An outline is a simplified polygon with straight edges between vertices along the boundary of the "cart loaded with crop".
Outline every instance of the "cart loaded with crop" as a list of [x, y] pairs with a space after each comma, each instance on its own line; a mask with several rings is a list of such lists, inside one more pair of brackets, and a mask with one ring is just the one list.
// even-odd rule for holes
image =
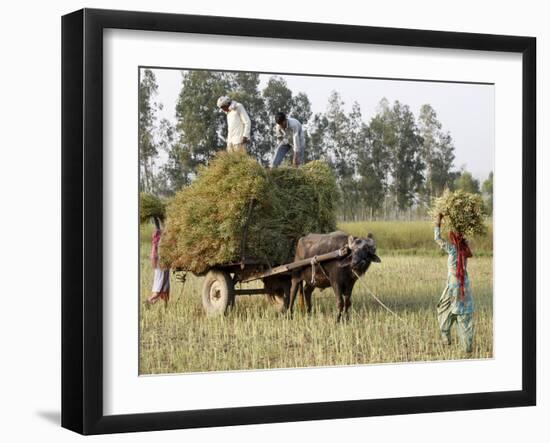
[[[266, 294], [278, 307], [282, 307], [285, 291], [290, 290], [290, 273], [294, 269], [310, 265], [311, 260], [293, 261], [297, 240], [305, 234], [330, 232], [336, 229], [336, 207], [339, 197], [335, 179], [328, 165], [321, 161], [314, 161], [297, 168], [291, 167], [267, 169], [243, 152], [233, 153], [221, 152], [206, 166], [201, 168], [192, 184], [181, 189], [167, 204], [164, 230], [160, 245], [161, 266], [177, 272], [189, 272], [203, 277], [202, 304], [207, 314], [223, 314], [234, 303], [236, 295]], [[339, 250], [315, 258], [317, 261], [334, 260], [346, 255], [348, 251]], [[242, 289], [239, 284], [255, 281], [263, 281], [263, 287]]]

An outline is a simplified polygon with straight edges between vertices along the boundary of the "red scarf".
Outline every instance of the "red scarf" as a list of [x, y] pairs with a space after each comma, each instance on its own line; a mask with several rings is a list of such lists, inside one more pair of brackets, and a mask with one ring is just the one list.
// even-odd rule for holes
[[451, 231], [449, 235], [450, 239], [452, 243], [455, 247], [457, 251], [457, 265], [456, 276], [460, 283], [461, 299], [464, 302], [465, 292], [464, 286], [466, 272], [467, 262], [467, 258], [472, 257], [472, 253], [468, 244], [466, 240], [461, 233]]
[[159, 261], [159, 256], [158, 252], [159, 244], [161, 237], [161, 230], [156, 228], [153, 232], [152, 237], [152, 245], [150, 257], [151, 259], [151, 264], [154, 269], [158, 267]]

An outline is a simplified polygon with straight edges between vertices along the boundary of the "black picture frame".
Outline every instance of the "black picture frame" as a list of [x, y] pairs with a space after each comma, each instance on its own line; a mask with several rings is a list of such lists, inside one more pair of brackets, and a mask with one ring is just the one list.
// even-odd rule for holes
[[[62, 21], [62, 426], [83, 434], [94, 434], [343, 418], [536, 405], [536, 83], [536, 38], [525, 37], [401, 29], [219, 17], [86, 9], [63, 16]], [[523, 162], [522, 241], [522, 390], [493, 392], [297, 404], [290, 404], [106, 416], [103, 412], [103, 301], [102, 297], [103, 235], [103, 122], [103, 30], [109, 28], [341, 42], [518, 53], [522, 55], [522, 156]]]

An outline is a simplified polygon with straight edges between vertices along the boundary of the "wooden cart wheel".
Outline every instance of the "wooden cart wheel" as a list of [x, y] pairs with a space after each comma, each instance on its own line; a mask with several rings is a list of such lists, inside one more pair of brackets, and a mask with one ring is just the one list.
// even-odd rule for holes
[[226, 272], [218, 270], [210, 270], [206, 276], [203, 283], [202, 300], [203, 308], [208, 316], [224, 315], [234, 303], [234, 287], [233, 282], [229, 274]]

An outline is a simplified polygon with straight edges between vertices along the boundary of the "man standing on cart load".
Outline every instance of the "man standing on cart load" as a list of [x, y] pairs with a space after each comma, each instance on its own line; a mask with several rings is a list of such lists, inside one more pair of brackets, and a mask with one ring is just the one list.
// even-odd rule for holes
[[278, 112], [275, 117], [276, 124], [275, 129], [278, 145], [272, 164], [273, 167], [278, 167], [281, 163], [287, 153], [292, 149], [293, 151], [292, 165], [298, 166], [304, 162], [305, 137], [301, 123], [296, 119], [289, 117], [288, 118], [284, 112]]
[[243, 105], [234, 100], [233, 100], [226, 96], [221, 96], [217, 101], [217, 106], [227, 114], [228, 131], [227, 140], [227, 149], [229, 152], [233, 152], [241, 150], [247, 151], [247, 145], [250, 139], [251, 127], [251, 121]]

